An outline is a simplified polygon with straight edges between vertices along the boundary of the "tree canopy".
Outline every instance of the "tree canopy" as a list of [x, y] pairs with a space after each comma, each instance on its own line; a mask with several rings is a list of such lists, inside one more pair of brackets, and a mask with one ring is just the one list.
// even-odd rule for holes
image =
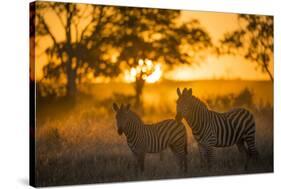
[[[52, 43], [45, 51], [48, 56], [48, 63], [44, 68], [44, 74], [43, 81], [56, 84], [63, 80], [61, 89], [66, 95], [71, 96], [75, 95], [80, 84], [86, 81], [90, 78], [94, 78], [98, 76], [105, 76], [114, 77], [118, 75], [127, 68], [131, 68], [137, 66], [140, 59], [147, 59], [169, 65], [184, 64], [193, 64], [199, 50], [206, 49], [212, 45], [211, 40], [207, 32], [203, 29], [198, 21], [194, 20], [185, 23], [180, 20], [181, 12], [177, 10], [171, 10], [144, 8], [120, 7], [80, 4], [63, 3], [41, 2], [36, 2], [36, 36], [41, 37], [47, 37], [51, 39]], [[47, 12], [51, 12], [55, 15], [55, 19], [61, 24], [63, 39], [59, 39], [57, 31], [53, 29], [46, 16]], [[145, 82], [142, 77], [136, 78], [136, 95], [140, 95]]]
[[226, 33], [224, 37], [221, 41], [220, 53], [237, 54], [244, 56], [247, 59], [257, 63], [257, 65], [263, 72], [267, 73], [271, 80], [273, 81], [273, 76], [269, 68], [269, 64], [273, 62], [273, 16], [253, 15], [248, 15], [242, 14], [238, 17], [240, 25], [240, 28], [230, 33]]
[[[171, 66], [181, 64], [190, 64], [194, 63], [196, 55], [198, 55], [200, 50], [211, 46], [211, 40], [207, 32], [203, 30], [198, 21], [194, 20], [190, 20], [188, 23], [180, 22], [181, 11], [175, 10], [153, 9], [143, 8], [139, 8], [123, 7], [119, 9], [122, 16], [122, 21], [118, 24], [120, 25], [118, 35], [115, 39], [117, 48], [119, 46], [120, 53], [118, 59], [118, 61], [125, 63], [127, 67], [134, 67], [138, 66], [140, 60], [148, 59], [153, 62], [161, 62]], [[136, 75], [135, 87], [137, 100], [138, 101], [142, 93], [142, 89], [145, 83], [145, 79], [141, 76], [146, 76], [147, 73], [140, 72], [140, 74]]]
[[[116, 16], [118, 10], [113, 7], [103, 6], [73, 4], [67, 3], [55, 3], [37, 2], [36, 13], [37, 20], [36, 25], [36, 36], [48, 36], [52, 41], [52, 45], [48, 47], [45, 51], [48, 56], [48, 63], [44, 68], [44, 79], [53, 83], [58, 82], [62, 77], [66, 78], [65, 84], [63, 87], [65, 93], [71, 96], [76, 92], [76, 85], [87, 79], [87, 77], [105, 75], [116, 76], [119, 71], [118, 65], [113, 63], [113, 61], [109, 55], [108, 49], [113, 47], [111, 46], [112, 37], [111, 32], [115, 31], [117, 21], [118, 22], [121, 17]], [[46, 14], [49, 11], [56, 15], [56, 18], [60, 23], [63, 29], [62, 33], [63, 37], [63, 40], [58, 40], [58, 34], [56, 30], [51, 30], [52, 26], [48, 25]]]

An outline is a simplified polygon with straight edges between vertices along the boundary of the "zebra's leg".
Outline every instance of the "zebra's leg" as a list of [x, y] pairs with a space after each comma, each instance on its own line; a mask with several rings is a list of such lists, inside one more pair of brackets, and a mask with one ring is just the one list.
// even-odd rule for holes
[[206, 166], [207, 162], [207, 148], [203, 145], [199, 143], [198, 142], [198, 146], [200, 157], [200, 167], [203, 168]]
[[145, 171], [144, 170], [144, 163], [145, 155], [146, 154], [142, 153], [138, 155], [137, 160], [138, 158], [138, 162], [141, 172]]
[[206, 152], [207, 160], [207, 164], [208, 170], [212, 170], [214, 161], [214, 149], [215, 151], [214, 147], [210, 146], [208, 146], [207, 148], [206, 146], [207, 154]]
[[182, 171], [186, 172], [187, 170], [186, 154], [186, 150], [184, 149], [185, 145], [182, 146], [172, 145], [170, 146], [171, 150], [174, 154], [177, 159], [178, 165], [181, 171]]
[[144, 165], [145, 153], [141, 153], [133, 152], [134, 155], [137, 161], [137, 165], [135, 171], [136, 169], [136, 174], [139, 169], [142, 173], [144, 170]]
[[159, 154], [159, 160], [162, 161], [164, 160], [164, 151], [161, 151]]
[[249, 133], [245, 140], [247, 144], [248, 148], [248, 150], [249, 158], [255, 161], [257, 161], [259, 157], [259, 154], [256, 147], [255, 132], [250, 132], [252, 133]]
[[183, 162], [184, 170], [185, 174], [188, 170], [188, 164], [187, 160], [188, 156], [188, 148], [187, 141], [186, 139], [184, 150], [185, 153], [184, 154]]
[[245, 158], [244, 170], [247, 170], [248, 169], [248, 165], [249, 155], [247, 148], [246, 148], [244, 140], [241, 140], [236, 144], [239, 151], [243, 156], [243, 158]]
[[246, 142], [248, 147], [248, 150], [250, 157], [256, 160], [258, 159], [259, 155], [259, 154], [256, 147], [255, 136], [250, 136], [246, 138]]

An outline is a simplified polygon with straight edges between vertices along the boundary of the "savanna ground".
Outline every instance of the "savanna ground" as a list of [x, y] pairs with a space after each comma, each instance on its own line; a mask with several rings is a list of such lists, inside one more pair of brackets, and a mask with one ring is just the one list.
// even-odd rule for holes
[[202, 99], [214, 110], [225, 111], [237, 106], [243, 106], [249, 109], [255, 116], [257, 132], [257, 145], [260, 155], [259, 161], [251, 163], [248, 171], [243, 170], [243, 159], [235, 146], [216, 150], [216, 161], [212, 172], [200, 167], [200, 161], [197, 145], [188, 126], [184, 121], [188, 134], [188, 173], [184, 174], [179, 170], [174, 157], [170, 150], [164, 151], [161, 162], [159, 154], [150, 154], [146, 156], [145, 165], [145, 171], [141, 173], [135, 171], [135, 160], [127, 145], [125, 137], [117, 134], [114, 114], [112, 110], [112, 102], [123, 103], [133, 102], [134, 89], [131, 84], [118, 83], [89, 85], [79, 89], [85, 93], [78, 97], [75, 106], [60, 98], [37, 98], [36, 141], [36, 183], [40, 186], [80, 184], [107, 182], [130, 181], [153, 179], [160, 179], [194, 177], [202, 176], [273, 172], [273, 88], [271, 82], [259, 81], [207, 81], [185, 82], [174, 82], [164, 81], [164, 82], [146, 85], [144, 91], [142, 110], [132, 107], [143, 119], [147, 124], [170, 118], [175, 118], [176, 87], [192, 87], [194, 95]]

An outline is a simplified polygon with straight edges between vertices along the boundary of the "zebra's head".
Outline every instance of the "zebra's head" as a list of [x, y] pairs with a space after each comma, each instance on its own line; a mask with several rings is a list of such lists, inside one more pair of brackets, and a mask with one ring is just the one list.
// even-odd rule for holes
[[117, 129], [119, 135], [122, 135], [123, 133], [123, 128], [127, 125], [128, 119], [128, 115], [130, 108], [130, 104], [127, 104], [125, 107], [122, 103], [120, 107], [115, 103], [113, 103], [113, 109], [116, 113]]
[[177, 98], [176, 105], [176, 115], [175, 119], [179, 122], [181, 121], [183, 117], [187, 117], [188, 111], [189, 111], [192, 98], [192, 88], [188, 89], [184, 88], [182, 92], [181, 92], [179, 88], [177, 88], [178, 100]]

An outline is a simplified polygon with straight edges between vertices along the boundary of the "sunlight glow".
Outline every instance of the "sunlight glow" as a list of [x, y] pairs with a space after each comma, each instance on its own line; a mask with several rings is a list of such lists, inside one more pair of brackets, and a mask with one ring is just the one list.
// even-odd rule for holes
[[156, 64], [158, 65], [155, 65], [155, 71], [150, 75], [146, 78], [146, 82], [150, 83], [154, 83], [160, 80], [160, 79], [162, 75], [161, 65], [160, 64]]
[[[253, 62], [246, 60], [242, 57], [225, 56], [218, 58], [214, 56], [208, 56], [204, 61], [197, 64], [191, 65], [183, 65], [177, 66], [172, 69], [168, 70], [164, 73], [163, 77], [168, 80], [180, 81], [203, 80], [222, 80], [220, 79], [227, 80], [270, 80], [267, 74], [260, 71]], [[273, 63], [271, 63], [269, 68], [273, 73], [273, 66], [272, 68]]]
[[150, 60], [146, 59], [145, 60], [141, 59], [138, 62], [138, 66], [135, 67], [130, 69], [130, 70], [125, 71], [125, 73], [124, 77], [125, 81], [130, 83], [136, 81], [136, 78], [141, 76], [143, 80], [144, 80], [148, 83], [154, 83], [160, 80], [162, 73], [161, 64], [152, 64], [154, 63]]

